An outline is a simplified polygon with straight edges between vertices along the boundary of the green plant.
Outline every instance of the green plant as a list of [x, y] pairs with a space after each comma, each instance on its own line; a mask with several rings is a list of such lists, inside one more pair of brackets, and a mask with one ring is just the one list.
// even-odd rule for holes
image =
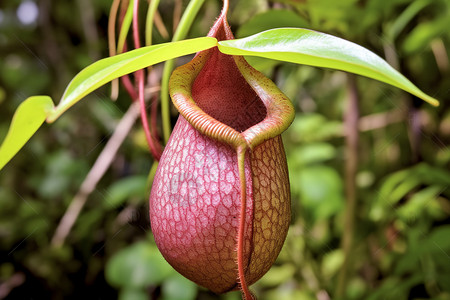
[[[47, 101], [43, 101], [44, 103], [39, 104], [43, 106], [44, 106], [50, 103]], [[335, 211], [339, 210], [337, 208], [336, 207]], [[142, 65], [145, 65], [149, 62], [146, 63]], [[32, 126], [36, 126], [38, 125], [34, 125]], [[306, 189], [302, 189], [303, 191]], [[310, 178], [310, 176], [307, 177]], [[3, 157], [5, 156], [0, 156]], [[195, 52], [194, 50], [193, 52]], [[330, 177], [331, 179], [331, 176]]]

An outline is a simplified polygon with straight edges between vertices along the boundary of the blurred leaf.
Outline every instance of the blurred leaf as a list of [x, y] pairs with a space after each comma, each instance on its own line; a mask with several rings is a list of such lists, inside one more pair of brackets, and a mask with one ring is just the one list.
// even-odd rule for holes
[[294, 265], [290, 264], [284, 264], [280, 266], [272, 266], [266, 274], [258, 281], [258, 285], [261, 284], [259, 285], [270, 287], [277, 286], [291, 279], [294, 275], [296, 271], [296, 267]]
[[224, 300], [242, 300], [242, 297], [240, 291], [232, 291], [230, 292], [225, 293], [227, 294], [222, 295], [221, 299]]
[[433, 39], [444, 34], [448, 32], [448, 28], [450, 28], [450, 19], [449, 15], [444, 15], [444, 16], [428, 22], [421, 23], [415, 27], [413, 31], [409, 34], [402, 45], [402, 49], [408, 54], [409, 54], [421, 51], [427, 47]]
[[233, 10], [231, 14], [228, 18], [230, 22], [235, 23], [239, 23], [241, 24], [245, 22], [253, 15], [263, 11], [267, 10], [268, 5], [266, 0], [252, 0], [250, 1], [237, 1]]
[[[410, 213], [413, 205], [420, 213], [424, 208], [419, 206], [414, 206], [421, 202], [426, 201], [422, 197], [429, 197], [428, 193], [435, 192], [435, 196], [438, 196], [438, 192], [449, 193], [447, 186], [450, 186], [450, 172], [442, 168], [431, 166], [425, 163], [421, 163], [410, 168], [396, 172], [388, 176], [381, 186], [375, 201], [373, 204], [369, 215], [374, 220], [380, 220], [384, 218], [388, 215], [392, 217], [390, 210], [402, 199], [409, 193], [422, 185], [429, 185], [433, 186], [432, 190], [428, 190], [422, 194], [419, 194], [410, 208], [404, 208]], [[407, 211], [404, 211], [404, 215]]]
[[88, 163], [83, 158], [74, 158], [64, 149], [60, 149], [43, 157], [42, 161], [44, 165], [42, 171], [37, 174], [31, 174], [28, 179], [29, 184], [33, 186], [37, 191], [39, 196], [45, 199], [49, 199], [60, 198], [66, 195], [71, 196], [75, 192], [90, 167]]
[[0, 171], [4, 166], [10, 160], [11, 160], [14, 156], [40, 127], [47, 117], [49, 112], [54, 106], [50, 97], [44, 96], [34, 96], [27, 99], [19, 105], [13, 117], [8, 133], [0, 147]]
[[162, 285], [162, 300], [192, 300], [196, 299], [197, 291], [197, 285], [193, 282], [187, 279], [179, 273], [175, 272], [175, 273], [164, 281]]
[[117, 181], [108, 189], [107, 194], [105, 201], [106, 207], [111, 209], [119, 206], [125, 202], [129, 199], [133, 197], [137, 197], [140, 199], [144, 199], [146, 194], [146, 190], [147, 176], [131, 176]]
[[424, 275], [424, 281], [426, 285], [430, 286], [435, 284], [436, 282], [437, 276], [436, 262], [433, 258], [432, 254], [430, 253], [426, 253], [421, 257], [421, 261], [422, 271]]
[[306, 144], [302, 146], [298, 146], [296, 150], [290, 157], [295, 160], [295, 167], [299, 167], [304, 166], [310, 164], [323, 162], [332, 158], [335, 157], [336, 152], [334, 147], [330, 144], [326, 143], [309, 143], [311, 144]]
[[435, 228], [432, 232], [431, 231], [429, 238], [428, 237], [427, 241], [428, 242], [423, 245], [425, 251], [429, 250], [446, 255], [448, 257], [450, 254], [450, 225], [446, 225]]
[[409, 274], [416, 273], [420, 274], [425, 284], [429, 286], [437, 283], [441, 283], [441, 286], [435, 288], [447, 288], [449, 280], [442, 280], [448, 277], [450, 267], [448, 263], [450, 250], [450, 242], [448, 238], [450, 235], [450, 225], [445, 225], [432, 230], [431, 234], [423, 237], [423, 229], [422, 232], [422, 236], [415, 247], [411, 245], [406, 252], [399, 256], [395, 269], [395, 274], [401, 277]]
[[340, 269], [344, 261], [344, 254], [341, 248], [336, 250], [332, 251], [325, 254], [321, 265], [322, 273], [326, 278], [331, 279]]
[[420, 213], [422, 213], [430, 207], [437, 199], [437, 197], [442, 190], [442, 187], [438, 186], [432, 186], [423, 189], [414, 194], [408, 201], [397, 210], [397, 214], [401, 219], [407, 220], [413, 218], [417, 218]]
[[210, 48], [216, 45], [217, 40], [210, 37], [199, 38], [144, 47], [111, 57], [105, 58], [94, 63], [84, 69], [74, 77], [68, 86], [60, 102], [47, 119], [48, 122], [54, 122], [59, 116], [85, 96], [106, 83], [114, 79], [160, 62], [196, 52]]
[[356, 277], [358, 278], [354, 278], [348, 283], [347, 292], [346, 292], [348, 299], [365, 299], [364, 295], [368, 287], [367, 285], [367, 281], [361, 277]]
[[280, 286], [279, 288], [267, 291], [265, 294], [265, 299], [276, 300], [317, 300], [317, 297], [314, 296], [306, 291], [298, 290], [300, 289], [294, 289], [290, 287]]
[[302, 205], [305, 209], [307, 214], [312, 214], [316, 220], [328, 218], [340, 211], [344, 204], [343, 199], [343, 189], [341, 177], [333, 168], [320, 165], [319, 166], [307, 167], [299, 172], [299, 177], [291, 184], [294, 191], [298, 189]]
[[[316, 0], [314, 1], [305, 1], [304, 6], [307, 11], [313, 27], [315, 28], [319, 27], [325, 29], [326, 31], [330, 30], [343, 32], [356, 31], [361, 28], [349, 28], [349, 20], [355, 14], [358, 9], [357, 0], [344, 0], [340, 1], [326, 0]], [[363, 25], [364, 19], [362, 17], [359, 24]], [[361, 17], [362, 12], [360, 14]]]
[[390, 277], [388, 280], [384, 281], [382, 285], [368, 295], [367, 300], [375, 300], [379, 299], [394, 300], [405, 300], [409, 299], [408, 297], [409, 291], [412, 287], [420, 283], [423, 278], [422, 274], [415, 274], [405, 278], [400, 279], [396, 277]]
[[290, 10], [282, 9], [277, 9], [275, 10], [271, 10], [258, 14], [254, 16], [248, 21], [240, 26], [237, 32], [236, 36], [240, 38], [255, 34], [263, 31], [275, 28], [288, 27], [307, 27], [308, 23], [304, 19], [294, 12]]
[[78, 218], [73, 231], [73, 235], [74, 239], [82, 240], [87, 238], [88, 236], [92, 235], [92, 229], [97, 227], [101, 224], [105, 217], [105, 212], [100, 209], [91, 209], [81, 214]]
[[292, 140], [296, 142], [303, 142], [322, 141], [329, 138], [333, 137], [338, 136], [343, 132], [342, 122], [329, 120], [324, 116], [319, 114], [303, 114], [295, 118], [290, 128], [287, 129], [286, 134], [289, 134]]
[[174, 272], [171, 266], [168, 264], [155, 246], [145, 241], [136, 243], [122, 250], [116, 254], [108, 261], [105, 272], [106, 278], [109, 283], [117, 287], [145, 288], [150, 285], [158, 285], [170, 275]]
[[380, 57], [365, 48], [353, 43], [334, 36], [310, 30], [297, 28], [283, 28], [270, 30], [241, 39], [221, 41], [219, 43], [219, 48], [221, 52], [231, 55], [253, 55], [306, 65], [336, 69], [350, 72], [378, 80], [392, 85], [402, 89], [436, 106], [440, 103], [437, 100], [424, 93]]
[[418, 0], [412, 2], [398, 17], [392, 25], [388, 27], [387, 33], [387, 37], [391, 40], [389, 41], [394, 41], [400, 33], [416, 14], [429, 4], [431, 4], [432, 0]]
[[148, 292], [144, 289], [140, 288], [125, 288], [120, 291], [118, 299], [121, 300], [148, 300], [149, 298]]

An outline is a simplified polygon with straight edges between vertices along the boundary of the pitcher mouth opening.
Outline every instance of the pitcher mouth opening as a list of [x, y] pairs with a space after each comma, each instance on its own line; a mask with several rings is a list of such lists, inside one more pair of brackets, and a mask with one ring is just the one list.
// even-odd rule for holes
[[218, 121], [229, 126], [238, 132], [241, 133], [264, 120], [267, 115], [267, 110], [259, 96], [246, 81], [236, 65], [234, 57], [222, 54], [215, 48], [210, 51], [203, 67], [193, 82], [192, 91], [192, 97], [194, 102], [207, 114]]
[[174, 105], [183, 117], [195, 128], [200, 132], [214, 139], [225, 143], [236, 149], [243, 146], [253, 148], [264, 141], [279, 135], [288, 127], [293, 120], [295, 112], [290, 100], [279, 90], [273, 82], [258, 71], [254, 69], [240, 56], [231, 56], [220, 53], [217, 47], [198, 53], [192, 61], [176, 69], [172, 74], [169, 84], [169, 89]]
[[[242, 147], [251, 149], [264, 141], [279, 135], [288, 127], [293, 120], [295, 112], [290, 100], [280, 91], [272, 81], [250, 66], [242, 56], [231, 56], [222, 53], [215, 47], [198, 53], [191, 62], [176, 69], [172, 74], [169, 84], [170, 94], [174, 104], [182, 116], [195, 128], [200, 132], [214, 139], [225, 143], [236, 149]], [[226, 11], [227, 5], [224, 4], [224, 10], [210, 31], [208, 35], [220, 41], [234, 38], [226, 19]]]

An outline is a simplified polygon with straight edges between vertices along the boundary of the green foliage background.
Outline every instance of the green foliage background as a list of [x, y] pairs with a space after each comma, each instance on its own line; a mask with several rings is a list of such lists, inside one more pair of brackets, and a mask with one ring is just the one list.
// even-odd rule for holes
[[[296, 120], [284, 136], [290, 172], [293, 214], [288, 238], [276, 264], [252, 289], [260, 299], [336, 299], [344, 266], [348, 265], [349, 270], [342, 299], [450, 299], [450, 88], [449, 48], [450, 44], [450, 5], [447, 0], [285, 1], [248, 0], [231, 2], [230, 23], [237, 36], [242, 37], [270, 28], [290, 26], [309, 28], [346, 38], [379, 54], [426, 92], [441, 101], [441, 107], [434, 108], [399, 90], [369, 79], [349, 76], [345, 73], [251, 58], [250, 62], [271, 77], [292, 100], [297, 110]], [[108, 171], [88, 200], [63, 246], [52, 247], [51, 240], [57, 226], [84, 179], [130, 104], [127, 94], [122, 91], [116, 103], [109, 99], [109, 89], [105, 87], [93, 93], [50, 126], [45, 124], [17, 156], [0, 172], [0, 299], [77, 299], [83, 297], [93, 299], [239, 299], [239, 293], [216, 296], [182, 278], [165, 263], [153, 242], [149, 226], [146, 181], [152, 163], [140, 124], [136, 123]], [[18, 105], [29, 96], [43, 94], [59, 99], [71, 78], [86, 65], [108, 55], [106, 32], [110, 1], [66, 1], [44, 0], [36, 2], [40, 13], [37, 21], [29, 25], [21, 24], [15, 16], [20, 0], [8, 0], [0, 2], [0, 141], [5, 136], [12, 116]], [[355, 115], [356, 111], [347, 109], [347, 101], [355, 89], [359, 104], [358, 132], [359, 140], [356, 156], [350, 156], [346, 136], [357, 130], [344, 126], [345, 112]], [[207, 0], [188, 37], [204, 36], [220, 10], [221, 1]], [[159, 9], [170, 36], [165, 38], [155, 29], [155, 43], [169, 41], [173, 30], [175, 1], [162, 1]], [[351, 215], [355, 220], [354, 226], [347, 227], [349, 190], [356, 190], [356, 209]], [[352, 179], [346, 172], [346, 165], [357, 160], [356, 187], [348, 186]], [[344, 251], [340, 244], [348, 236], [354, 237], [351, 253]], [[185, 63], [189, 58], [181, 58], [177, 64]]]

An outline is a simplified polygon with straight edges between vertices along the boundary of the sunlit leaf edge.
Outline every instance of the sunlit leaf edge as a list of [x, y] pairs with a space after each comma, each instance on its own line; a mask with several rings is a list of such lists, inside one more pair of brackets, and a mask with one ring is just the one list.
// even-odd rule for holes
[[20, 104], [13, 116], [9, 130], [3, 142], [0, 147], [0, 170], [6, 165], [33, 135], [44, 122], [49, 113], [54, 107], [52, 99], [47, 96], [34, 96], [28, 98]]
[[265, 31], [245, 38], [232, 40], [225, 40], [218, 43], [219, 50], [223, 53], [230, 55], [245, 55], [256, 56], [294, 63], [334, 69], [350, 72], [378, 80], [400, 88], [418, 97], [435, 106], [439, 105], [439, 101], [424, 93], [405, 77], [388, 64], [385, 60], [369, 50], [352, 42], [327, 34], [303, 28], [279, 28]]
[[75, 76], [69, 84], [60, 102], [51, 113], [47, 119], [47, 122], [53, 122], [64, 112], [84, 97], [96, 89], [114, 79], [147, 67], [154, 64], [207, 49], [217, 45], [217, 39], [209, 37], [202, 37], [200, 38], [190, 39], [177, 42], [172, 42], [144, 47], [111, 57], [100, 60], [88, 66]]

